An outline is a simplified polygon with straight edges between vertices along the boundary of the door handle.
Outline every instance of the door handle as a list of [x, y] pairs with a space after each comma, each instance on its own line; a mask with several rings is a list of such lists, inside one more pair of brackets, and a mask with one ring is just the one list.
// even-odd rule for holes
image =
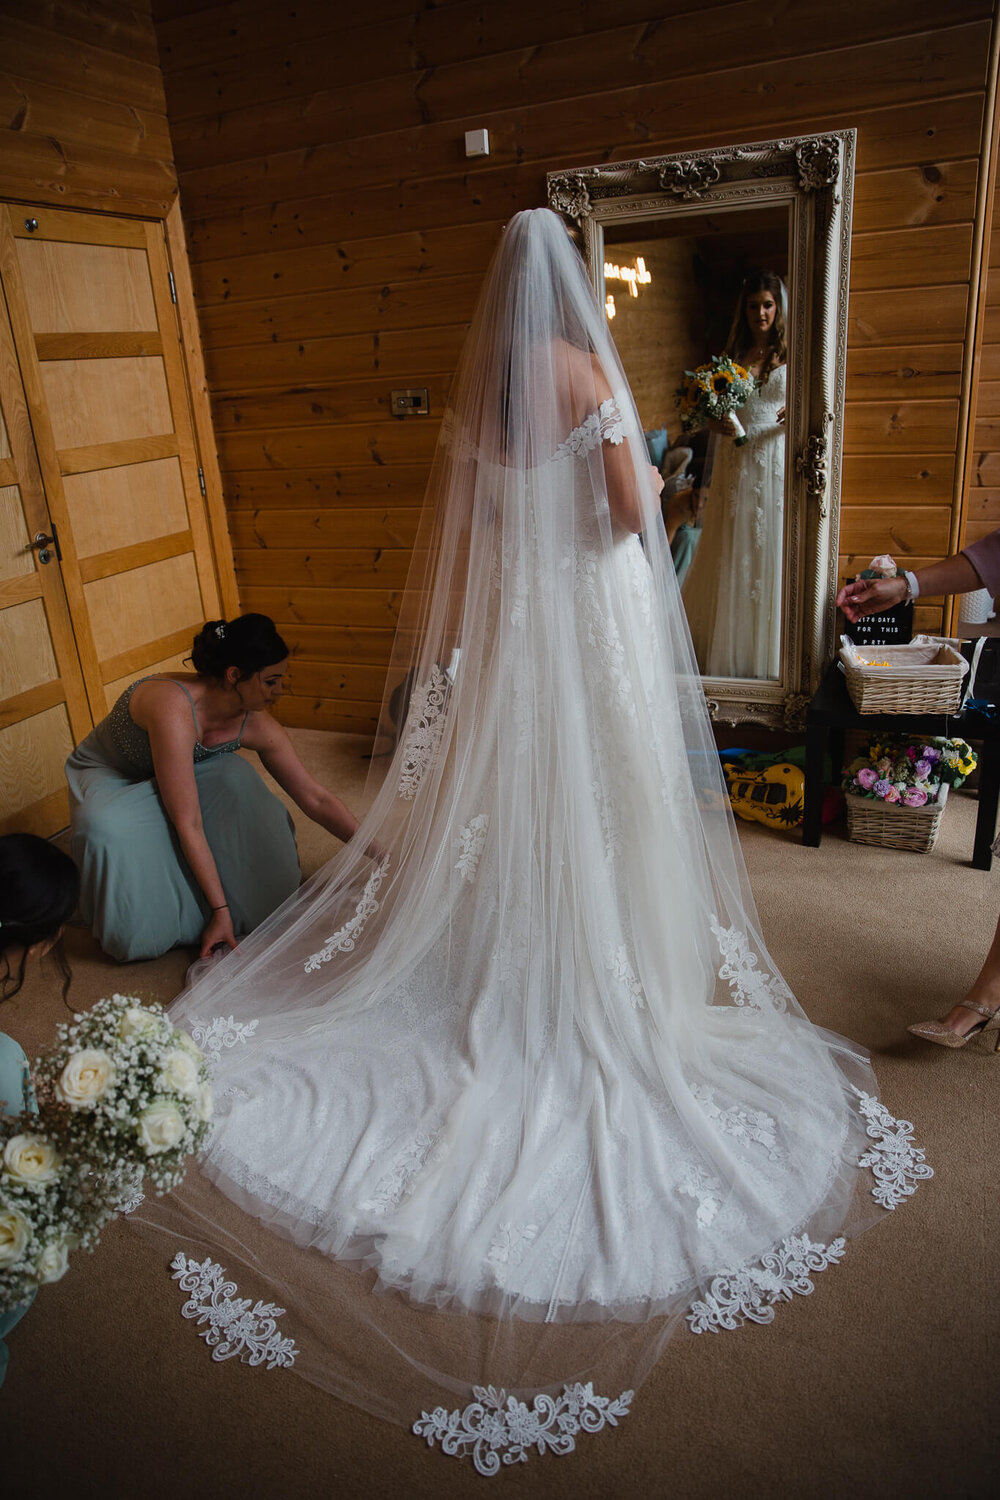
[[37, 549], [40, 564], [44, 565], [50, 563], [54, 556], [57, 561], [62, 562], [62, 555], [56, 528], [53, 523], [51, 536], [44, 532], [37, 533], [30, 544], [32, 549]]

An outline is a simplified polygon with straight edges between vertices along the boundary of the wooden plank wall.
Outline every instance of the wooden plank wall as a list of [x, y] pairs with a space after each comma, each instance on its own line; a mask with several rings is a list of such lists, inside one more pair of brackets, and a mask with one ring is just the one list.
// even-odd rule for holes
[[[280, 4], [262, 0], [153, 0], [243, 605], [274, 614], [296, 646], [289, 722], [368, 731], [374, 719], [424, 480], [448, 383], [486, 262], [508, 215], [545, 201], [545, 172], [605, 160], [854, 126], [860, 131], [853, 242], [841, 567], [852, 571], [887, 546], [914, 565], [947, 552], [961, 499], [962, 391], [970, 370], [967, 334], [993, 6], [984, 0], [729, 0], [368, 0], [359, 8], [317, 0]], [[398, 422], [387, 414], [390, 386], [428, 386], [434, 419]], [[463, 131], [488, 126], [493, 154], [482, 162], [463, 159]], [[919, 610], [920, 625], [939, 626], [942, 610], [932, 600]]]
[[0, 0], [0, 197], [165, 219], [177, 190], [156, 41], [147, 0]]

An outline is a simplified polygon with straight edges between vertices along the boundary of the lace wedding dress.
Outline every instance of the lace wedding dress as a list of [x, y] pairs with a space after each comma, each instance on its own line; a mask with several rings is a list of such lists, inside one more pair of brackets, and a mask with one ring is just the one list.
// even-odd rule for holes
[[779, 365], [738, 412], [748, 438], [742, 447], [727, 438], [714, 439], [714, 461], [698, 550], [684, 584], [683, 596], [696, 657], [705, 675], [773, 679], [779, 676], [782, 602], [781, 586], [783, 543], [785, 431], [777, 416], [786, 403], [786, 365]]
[[542, 209], [512, 219], [486, 284], [434, 475], [388, 686], [414, 681], [398, 745], [358, 836], [241, 947], [187, 990], [171, 1013], [217, 1056], [217, 1125], [200, 1170], [148, 1218], [244, 1267], [248, 1292], [267, 1284], [293, 1324], [302, 1374], [384, 1416], [417, 1422], [417, 1431], [491, 1472], [533, 1447], [559, 1452], [627, 1412], [629, 1392], [659, 1350], [673, 1314], [686, 1311], [696, 1332], [770, 1320], [777, 1300], [812, 1289], [811, 1275], [841, 1257], [843, 1231], [876, 1216], [858, 1164], [877, 1166], [877, 1202], [891, 1209], [929, 1169], [876, 1099], [869, 1063], [856, 1046], [809, 1025], [767, 953], [756, 921], [648, 473], [637, 415], [584, 270], [557, 217]]

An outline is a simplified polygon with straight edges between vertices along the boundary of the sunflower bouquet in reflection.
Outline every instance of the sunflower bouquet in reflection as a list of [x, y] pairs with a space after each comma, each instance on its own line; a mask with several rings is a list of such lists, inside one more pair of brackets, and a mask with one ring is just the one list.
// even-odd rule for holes
[[0, 1314], [23, 1304], [40, 1285], [60, 1280], [74, 1250], [93, 1249], [106, 1222], [138, 1205], [146, 1179], [160, 1194], [176, 1186], [184, 1174], [188, 1156], [200, 1150], [208, 1134], [213, 1106], [206, 1059], [187, 1033], [175, 1028], [158, 1004], [148, 1005], [133, 997], [117, 995], [100, 1001], [76, 1022], [59, 1027], [55, 1045], [35, 1061], [31, 1077], [38, 1104], [16, 1116], [0, 1115]]
[[734, 362], [728, 354], [712, 356], [710, 362], [685, 373], [683, 381], [674, 395], [684, 433], [696, 431], [712, 420], [724, 422], [734, 434], [737, 447], [746, 444], [747, 435], [736, 413], [761, 384], [746, 368]]

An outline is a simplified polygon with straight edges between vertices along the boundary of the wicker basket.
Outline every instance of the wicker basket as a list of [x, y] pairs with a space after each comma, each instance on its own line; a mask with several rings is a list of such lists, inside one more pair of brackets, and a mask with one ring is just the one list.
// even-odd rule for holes
[[862, 714], [945, 714], [957, 711], [961, 704], [963, 680], [968, 668], [957, 641], [919, 635], [907, 646], [858, 646], [843, 637], [839, 655], [845, 670], [847, 690], [856, 709]]
[[935, 844], [949, 789], [946, 783], [940, 786], [937, 802], [914, 808], [870, 799], [845, 792], [849, 839], [854, 842], [928, 853]]

